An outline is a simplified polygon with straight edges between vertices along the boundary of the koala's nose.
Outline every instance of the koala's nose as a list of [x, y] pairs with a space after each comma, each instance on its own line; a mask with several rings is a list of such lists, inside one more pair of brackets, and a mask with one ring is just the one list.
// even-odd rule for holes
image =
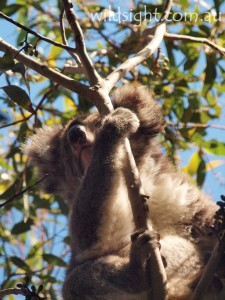
[[71, 144], [79, 144], [81, 145], [86, 143], [87, 139], [86, 135], [85, 126], [78, 124], [76, 124], [71, 127], [68, 132], [68, 138]]

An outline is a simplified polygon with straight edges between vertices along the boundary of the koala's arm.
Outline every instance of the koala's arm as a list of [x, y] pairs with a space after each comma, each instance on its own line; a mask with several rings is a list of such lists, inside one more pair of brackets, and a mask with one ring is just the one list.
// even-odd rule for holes
[[[124, 202], [128, 202], [128, 208], [130, 205], [128, 199], [118, 192], [118, 186], [122, 184], [122, 190], [127, 191], [125, 180], [121, 183], [119, 179], [123, 178], [124, 161], [125, 157], [124, 148], [124, 139], [129, 136], [135, 133], [139, 125], [139, 121], [135, 114], [129, 110], [124, 108], [119, 108], [104, 118], [102, 127], [97, 136], [93, 152], [93, 156], [77, 195], [72, 207], [71, 222], [71, 237], [72, 257], [63, 290], [64, 300], [81, 299], [117, 299], [121, 296], [124, 299], [140, 299], [142, 293], [146, 293], [150, 286], [150, 281], [147, 277], [145, 269], [149, 251], [149, 245], [155, 245], [155, 238], [150, 232], [143, 232], [135, 233], [131, 244], [130, 237], [132, 230], [132, 214], [130, 213], [128, 219], [120, 219], [120, 210], [124, 210]], [[121, 223], [121, 232], [120, 230], [117, 223]], [[95, 253], [94, 257], [91, 253]]]
[[[123, 142], [126, 137], [137, 131], [139, 125], [139, 121], [135, 114], [129, 110], [124, 108], [119, 108], [104, 118], [102, 129], [98, 133], [93, 151], [92, 159], [80, 187], [72, 207], [71, 226], [72, 248], [74, 244], [80, 251], [84, 251], [98, 241], [100, 234], [99, 232], [110, 226], [110, 219], [113, 213], [117, 213], [113, 207], [118, 199], [124, 195], [117, 195], [117, 189], [120, 181], [123, 176], [121, 173], [124, 166], [124, 155]], [[101, 238], [106, 240], [110, 237], [106, 236]], [[121, 199], [121, 204], [127, 199]], [[126, 192], [125, 182], [123, 188]]]

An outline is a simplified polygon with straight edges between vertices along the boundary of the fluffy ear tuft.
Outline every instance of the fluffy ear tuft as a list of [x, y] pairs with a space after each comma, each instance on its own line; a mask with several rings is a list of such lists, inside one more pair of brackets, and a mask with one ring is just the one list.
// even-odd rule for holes
[[140, 129], [148, 130], [147, 131], [149, 135], [154, 135], [158, 133], [163, 131], [164, 125], [164, 121], [161, 109], [161, 106], [154, 101], [152, 96], [147, 88], [137, 83], [133, 84], [127, 84], [116, 90], [113, 96], [113, 99], [115, 107], [121, 106], [128, 108], [136, 113], [140, 121]]
[[21, 146], [22, 150], [31, 158], [31, 162], [38, 170], [38, 176], [41, 180], [46, 174], [50, 175], [43, 181], [43, 185], [46, 192], [51, 193], [58, 193], [60, 185], [60, 175], [62, 172], [60, 165], [60, 133], [63, 129], [60, 127], [51, 127], [45, 126], [42, 128], [37, 129], [33, 135], [28, 139], [26, 143]]
[[45, 155], [48, 151], [52, 143], [52, 140], [56, 137], [54, 136], [59, 136], [59, 132], [60, 132], [62, 128], [58, 126], [59, 127], [54, 127], [44, 126], [41, 128], [36, 129], [34, 134], [29, 137], [26, 142], [26, 143], [21, 146], [22, 150], [28, 154], [32, 159], [37, 156], [41, 156]]

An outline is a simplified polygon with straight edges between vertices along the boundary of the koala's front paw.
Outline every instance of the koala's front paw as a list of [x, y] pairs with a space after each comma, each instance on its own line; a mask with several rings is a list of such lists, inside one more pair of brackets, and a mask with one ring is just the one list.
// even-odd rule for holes
[[148, 260], [152, 249], [155, 249], [156, 247], [160, 247], [159, 239], [159, 235], [156, 233], [152, 231], [144, 230], [138, 230], [131, 235], [131, 239], [130, 260], [131, 266], [135, 267], [140, 266], [142, 266], [144, 262]]
[[137, 248], [142, 247], [147, 244], [151, 244], [152, 248], [160, 247], [160, 243], [159, 242], [160, 238], [158, 233], [152, 231], [146, 230], [138, 230], [131, 235], [131, 239], [132, 243], [136, 249]]
[[135, 114], [136, 113], [134, 113], [128, 109], [122, 107], [118, 107], [120, 108], [115, 109], [112, 113], [107, 116], [106, 117], [104, 121], [104, 125], [111, 128], [112, 132], [116, 133], [122, 136], [128, 136], [136, 132], [140, 124], [139, 120]]

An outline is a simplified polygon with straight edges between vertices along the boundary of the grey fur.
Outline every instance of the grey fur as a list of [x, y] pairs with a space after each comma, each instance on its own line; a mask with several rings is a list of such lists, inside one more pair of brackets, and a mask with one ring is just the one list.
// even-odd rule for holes
[[[60, 193], [71, 207], [70, 225], [71, 241], [71, 259], [63, 289], [64, 300], [85, 299], [146, 299], [151, 290], [148, 277], [145, 271], [147, 258], [146, 246], [154, 240], [152, 233], [144, 232], [139, 232], [138, 237], [131, 243], [130, 237], [134, 230], [134, 226], [124, 176], [124, 169], [126, 165], [123, 142], [125, 137], [129, 137], [136, 162], [139, 170], [145, 193], [150, 195], [149, 207], [150, 215], [154, 228], [161, 235], [161, 253], [167, 260], [167, 268], [169, 300], [189, 299], [194, 287], [204, 268], [204, 255], [213, 249], [216, 239], [210, 236], [214, 213], [217, 209], [215, 203], [201, 193], [199, 189], [191, 184], [186, 176], [176, 171], [162, 154], [156, 135], [163, 130], [164, 123], [160, 106], [155, 103], [147, 89], [137, 85], [126, 85], [115, 92], [114, 99], [116, 110], [102, 120], [97, 113], [81, 116], [72, 121], [63, 128], [47, 128], [39, 129], [31, 138], [31, 142], [25, 146], [34, 164], [38, 167], [40, 176], [50, 173], [44, 185], [45, 190], [54, 193]], [[222, 299], [217, 292], [209, 290], [205, 299]], [[91, 152], [92, 158], [89, 163], [84, 163]], [[77, 135], [77, 124], [83, 125]]]

